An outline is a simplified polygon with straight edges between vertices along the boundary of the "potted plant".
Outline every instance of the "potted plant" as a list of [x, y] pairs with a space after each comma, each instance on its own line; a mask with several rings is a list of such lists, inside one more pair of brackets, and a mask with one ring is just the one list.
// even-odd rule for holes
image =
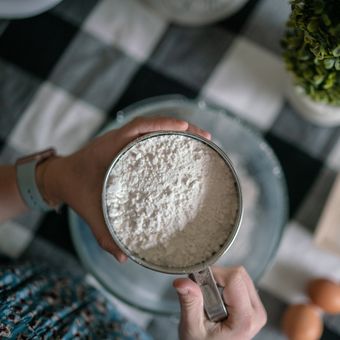
[[292, 11], [287, 24], [287, 28], [282, 43], [284, 51], [283, 55], [286, 67], [290, 74], [287, 94], [292, 105], [303, 115], [315, 123], [326, 125], [340, 125], [340, 0], [291, 0]]

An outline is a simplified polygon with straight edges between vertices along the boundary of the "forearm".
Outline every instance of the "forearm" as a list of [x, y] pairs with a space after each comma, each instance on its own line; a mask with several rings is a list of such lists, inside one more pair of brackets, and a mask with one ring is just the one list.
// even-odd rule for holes
[[[0, 223], [6, 220], [14, 217], [28, 210], [28, 208], [21, 195], [17, 184], [16, 169], [14, 165], [4, 165], [0, 167]], [[54, 157], [43, 162], [37, 165], [35, 170], [36, 182], [38, 189], [44, 200], [53, 207], [59, 206], [62, 202], [59, 194], [62, 189], [62, 185], [60, 179], [63, 172], [62, 166], [62, 157]]]
[[16, 176], [16, 170], [14, 165], [2, 165], [0, 168], [0, 223], [8, 219], [20, 214], [24, 212], [28, 209], [26, 205], [22, 199], [17, 185]]

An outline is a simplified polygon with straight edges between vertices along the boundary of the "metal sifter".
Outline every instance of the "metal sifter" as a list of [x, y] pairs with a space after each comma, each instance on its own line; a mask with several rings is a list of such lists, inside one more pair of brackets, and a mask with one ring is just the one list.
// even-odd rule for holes
[[[116, 155], [107, 171], [104, 181], [102, 195], [102, 204], [103, 212], [106, 224], [114, 241], [125, 254], [133, 261], [149, 269], [159, 272], [170, 274], [186, 274], [199, 285], [203, 295], [205, 312], [210, 320], [216, 322], [220, 321], [227, 317], [228, 313], [222, 297], [223, 287], [217, 285], [212, 273], [210, 266], [214, 264], [231, 246], [238, 232], [240, 226], [242, 215], [242, 198], [240, 184], [235, 170], [228, 156], [214, 143], [202, 137], [187, 132], [167, 131], [155, 132], [143, 136], [135, 140], [129, 144]], [[107, 198], [107, 189], [110, 173], [125, 153], [138, 143], [147, 139], [165, 135], [176, 135], [189, 137], [204, 144], [214, 150], [223, 160], [233, 176], [233, 182], [237, 196], [237, 207], [236, 216], [230, 233], [217, 252], [213, 254], [203, 262], [184, 267], [167, 267], [158, 265], [145, 260], [129, 250], [116, 234], [113, 222], [109, 217], [108, 213]]]

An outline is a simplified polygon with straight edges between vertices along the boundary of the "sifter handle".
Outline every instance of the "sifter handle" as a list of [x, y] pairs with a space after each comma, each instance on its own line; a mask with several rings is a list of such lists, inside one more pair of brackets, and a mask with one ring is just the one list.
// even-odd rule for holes
[[204, 309], [210, 321], [217, 322], [222, 321], [223, 319], [227, 318], [228, 314], [227, 310], [222, 297], [222, 292], [217, 285], [212, 273], [211, 269], [212, 268], [208, 267], [202, 271], [191, 273], [189, 276], [189, 278], [196, 282], [199, 286], [202, 292], [203, 297], [204, 301]]

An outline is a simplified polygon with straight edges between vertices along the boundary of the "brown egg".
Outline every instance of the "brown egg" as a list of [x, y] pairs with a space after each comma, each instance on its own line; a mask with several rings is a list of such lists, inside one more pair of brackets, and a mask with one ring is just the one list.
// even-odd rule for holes
[[322, 309], [327, 313], [335, 314], [340, 313], [340, 286], [334, 282], [324, 278], [313, 279], [308, 285], [307, 290], [310, 298], [314, 304], [318, 306]]
[[318, 308], [310, 304], [298, 304], [289, 306], [284, 313], [282, 319], [282, 326], [283, 332], [287, 335], [290, 340], [316, 340], [320, 338], [322, 334], [323, 328], [323, 324]]

